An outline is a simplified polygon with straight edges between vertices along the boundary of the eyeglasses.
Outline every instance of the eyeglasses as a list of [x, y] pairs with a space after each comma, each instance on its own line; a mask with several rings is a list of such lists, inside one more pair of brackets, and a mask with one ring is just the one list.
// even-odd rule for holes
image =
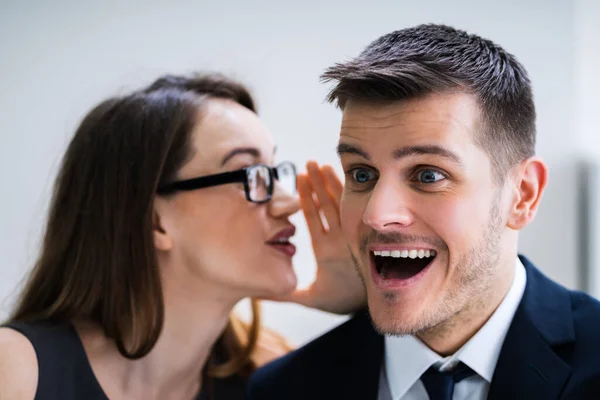
[[274, 187], [274, 181], [277, 180], [282, 188], [290, 194], [296, 193], [296, 169], [293, 163], [285, 161], [274, 167], [263, 164], [256, 164], [239, 170], [184, 180], [174, 182], [158, 187], [157, 194], [170, 194], [179, 191], [187, 191], [227, 184], [232, 183], [244, 183], [246, 198], [249, 202], [256, 203], [266, 203], [272, 198]]

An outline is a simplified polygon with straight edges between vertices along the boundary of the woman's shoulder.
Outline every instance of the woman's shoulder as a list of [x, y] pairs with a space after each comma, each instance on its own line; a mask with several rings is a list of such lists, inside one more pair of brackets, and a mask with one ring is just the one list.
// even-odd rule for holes
[[90, 398], [79, 395], [88, 390], [90, 385], [95, 389], [93, 377], [85, 352], [78, 335], [72, 323], [46, 320], [37, 321], [13, 321], [0, 328], [0, 399], [32, 400], [38, 394], [47, 399]]
[[283, 356], [295, 348], [285, 339], [285, 337], [271, 329], [262, 326], [252, 358], [254, 363], [258, 368], [278, 358]]
[[30, 400], [34, 398], [36, 393], [38, 378], [38, 365], [36, 353], [32, 343], [24, 334], [14, 329], [6, 327], [0, 327], [0, 399]]

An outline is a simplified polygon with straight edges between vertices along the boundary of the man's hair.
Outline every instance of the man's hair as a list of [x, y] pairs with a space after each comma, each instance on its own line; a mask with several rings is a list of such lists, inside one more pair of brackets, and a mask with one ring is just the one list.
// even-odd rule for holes
[[349, 99], [365, 101], [393, 101], [411, 99], [433, 93], [462, 92], [475, 95], [481, 112], [481, 128], [474, 139], [489, 154], [496, 177], [501, 181], [508, 169], [534, 154], [535, 144], [535, 110], [530, 82], [526, 70], [513, 56], [491, 41], [448, 26], [428, 24], [396, 31], [385, 35], [372, 42], [359, 56], [345, 63], [339, 63], [327, 69], [321, 77], [324, 82], [337, 82], [328, 96], [328, 102], [335, 102], [342, 110]]

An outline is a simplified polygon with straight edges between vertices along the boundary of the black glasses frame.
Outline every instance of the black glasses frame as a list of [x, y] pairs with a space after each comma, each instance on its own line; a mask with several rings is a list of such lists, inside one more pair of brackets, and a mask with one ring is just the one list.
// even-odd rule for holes
[[[188, 191], [211, 187], [233, 183], [243, 183], [247, 201], [258, 204], [265, 203], [271, 200], [274, 188], [275, 180], [279, 180], [279, 176], [278, 169], [285, 165], [293, 170], [295, 178], [297, 175], [296, 168], [293, 162], [285, 161], [272, 168], [265, 164], [255, 164], [251, 166], [237, 170], [228, 172], [177, 181], [161, 186], [157, 189], [157, 193], [163, 195], [171, 194], [180, 191]], [[263, 200], [253, 200], [250, 196], [250, 190], [248, 178], [252, 170], [257, 168], [267, 168], [270, 176], [270, 183], [267, 189], [267, 198]]]

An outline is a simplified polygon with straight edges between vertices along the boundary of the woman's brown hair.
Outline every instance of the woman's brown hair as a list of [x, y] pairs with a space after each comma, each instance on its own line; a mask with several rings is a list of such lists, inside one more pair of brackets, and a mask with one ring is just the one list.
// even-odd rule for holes
[[[143, 90], [104, 101], [89, 112], [78, 128], [65, 153], [55, 184], [41, 251], [9, 322], [31, 322], [43, 320], [59, 323], [70, 323], [76, 320], [90, 320], [101, 326], [106, 336], [114, 340], [120, 353], [130, 359], [138, 359], [149, 353], [159, 338], [164, 320], [163, 294], [152, 232], [153, 203], [158, 186], [170, 181], [193, 153], [190, 137], [199, 110], [208, 98], [229, 98], [256, 113], [254, 102], [246, 87], [221, 75], [197, 75], [192, 77], [164, 76]], [[221, 364], [209, 366], [208, 374], [217, 378], [254, 369], [250, 358], [258, 337], [260, 320], [258, 302], [252, 299], [253, 320], [247, 327], [232, 314], [228, 325], [213, 350], [220, 353]]]

